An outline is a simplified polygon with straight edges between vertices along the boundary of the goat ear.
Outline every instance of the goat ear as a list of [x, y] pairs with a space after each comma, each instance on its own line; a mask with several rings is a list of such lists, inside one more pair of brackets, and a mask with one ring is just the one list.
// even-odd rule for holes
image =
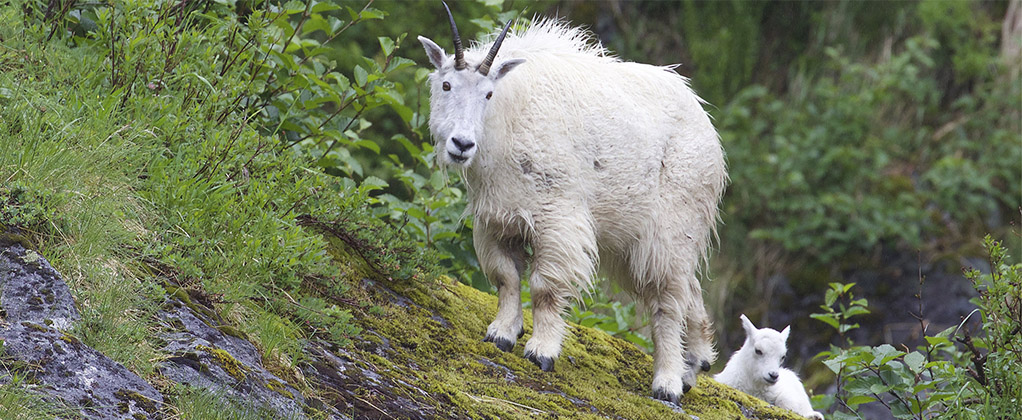
[[754, 332], [758, 329], [752, 323], [743, 313], [740, 317], [742, 322], [743, 328], [745, 330], [747, 337], [752, 337]]
[[417, 38], [422, 44], [430, 61], [438, 70], [442, 68], [444, 62], [447, 58], [446, 52], [434, 42], [426, 37], [418, 36]]
[[781, 332], [782, 339], [786, 342], [789, 336], [790, 330], [790, 325], [788, 326], [786, 326]]
[[503, 61], [496, 69], [496, 71], [492, 71], [490, 74], [494, 81], [498, 80], [503, 77], [516, 67], [521, 64], [526, 62], [526, 60], [521, 58], [516, 58]]

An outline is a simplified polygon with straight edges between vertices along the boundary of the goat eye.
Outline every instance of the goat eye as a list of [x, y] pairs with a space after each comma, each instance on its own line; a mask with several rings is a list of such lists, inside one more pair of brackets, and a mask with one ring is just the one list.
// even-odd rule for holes
[[756, 349], [755, 352], [756, 354], [761, 356], [763, 354], [761, 350], [760, 349]]
[[486, 99], [489, 100], [492, 96], [493, 92], [491, 91], [486, 94]]
[[443, 82], [442, 87], [443, 90], [446, 91], [450, 91], [451, 89], [449, 82]]

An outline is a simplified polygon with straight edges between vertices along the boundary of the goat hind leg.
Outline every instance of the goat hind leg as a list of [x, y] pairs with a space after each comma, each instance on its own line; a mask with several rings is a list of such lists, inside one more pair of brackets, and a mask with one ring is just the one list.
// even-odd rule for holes
[[657, 302], [653, 305], [652, 330], [655, 345], [654, 356], [654, 375], [652, 384], [653, 394], [655, 398], [677, 403], [682, 395], [692, 387], [695, 383], [687, 383], [685, 379], [689, 370], [684, 360], [684, 347], [681, 339], [684, 326], [684, 318], [680, 312], [680, 307], [676, 301], [666, 296], [661, 295], [656, 298]]
[[694, 384], [696, 372], [701, 371], [706, 372], [710, 370], [712, 364], [716, 359], [716, 352], [713, 347], [713, 332], [712, 325], [704, 305], [698, 283], [697, 281], [692, 292], [696, 299], [691, 300], [686, 311], [686, 322], [687, 330], [684, 337], [686, 344], [686, 362], [689, 366], [692, 378], [690, 379]]

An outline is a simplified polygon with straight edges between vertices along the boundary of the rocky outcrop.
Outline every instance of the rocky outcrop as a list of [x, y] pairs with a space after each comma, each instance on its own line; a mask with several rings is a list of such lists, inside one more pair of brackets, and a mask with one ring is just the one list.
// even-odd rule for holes
[[155, 419], [164, 398], [154, 387], [118, 363], [82, 343], [65, 332], [79, 316], [67, 286], [47, 261], [35, 252], [16, 244], [0, 248], [0, 316], [0, 339], [3, 351], [0, 355], [8, 372], [0, 372], [0, 383], [9, 374], [25, 375], [33, 382], [39, 384], [38, 390], [61, 405], [72, 408], [86, 418], [121, 419]]
[[[589, 328], [573, 326], [554, 372], [542, 372], [521, 355], [521, 345], [507, 353], [482, 340], [488, 320], [495, 314], [495, 298], [445, 277], [429, 282], [377, 282], [360, 277], [349, 285], [364, 306], [351, 306], [361, 331], [346, 348], [316, 338], [306, 340], [304, 360], [286, 377], [302, 379], [292, 384], [264, 367], [261, 354], [242, 332], [228, 324], [195, 292], [167, 283], [165, 300], [158, 314], [163, 358], [149, 383], [65, 332], [78, 318], [71, 292], [44, 258], [17, 245], [0, 246], [0, 305], [4, 310], [0, 336], [3, 341], [2, 365], [31, 376], [37, 390], [86, 418], [121, 419], [161, 418], [172, 412], [173, 394], [160, 395], [175, 384], [201, 389], [226, 400], [252, 408], [264, 418], [393, 419], [530, 419], [534, 418], [651, 419], [780, 419], [797, 417], [705, 378], [676, 405], [653, 399], [650, 394], [651, 358], [630, 344]], [[526, 310], [526, 337], [531, 333], [531, 314]]]
[[157, 314], [166, 328], [160, 337], [168, 343], [162, 350], [170, 356], [157, 367], [161, 375], [174, 382], [207, 390], [233, 401], [244, 401], [274, 417], [287, 418], [300, 418], [304, 416], [305, 400], [299, 391], [271, 373], [263, 367], [259, 351], [237, 330], [227, 325], [210, 309], [195, 304], [184, 289], [168, 285], [168, 297], [163, 309]]

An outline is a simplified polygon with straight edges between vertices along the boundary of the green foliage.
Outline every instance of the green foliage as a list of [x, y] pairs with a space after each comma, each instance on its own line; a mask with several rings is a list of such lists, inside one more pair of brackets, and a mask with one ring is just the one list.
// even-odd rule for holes
[[[799, 97], [780, 98], [758, 85], [742, 91], [732, 102], [722, 108], [716, 119], [728, 153], [732, 185], [724, 202], [728, 219], [752, 238], [778, 244], [788, 251], [803, 253], [809, 262], [828, 263], [847, 255], [864, 254], [885, 244], [920, 247], [933, 239], [981, 227], [994, 215], [1017, 204], [1010, 191], [1018, 189], [1016, 168], [1022, 156], [1017, 144], [1017, 122], [1002, 120], [986, 127], [972, 126], [970, 117], [952, 115], [996, 115], [997, 104], [1018, 98], [1020, 82], [1016, 80], [1004, 89], [996, 87], [996, 74], [988, 74], [976, 96], [962, 96], [953, 105], [950, 115], [943, 112], [933, 56], [939, 44], [925, 35], [906, 39], [901, 50], [886, 61], [873, 65], [853, 61], [837, 48], [827, 48], [828, 66], [834, 74], [816, 79]], [[985, 138], [998, 153], [978, 153], [975, 138]]]
[[[1017, 401], [1022, 400], [1022, 390], [1018, 378], [1022, 373], [1022, 337], [1018, 333], [1022, 327], [1022, 304], [1019, 298], [1022, 287], [1022, 264], [1008, 265], [1006, 251], [1000, 243], [987, 236], [984, 241], [989, 253], [993, 273], [984, 275], [973, 269], [966, 270], [966, 274], [974, 283], [981, 296], [975, 300], [982, 318], [981, 335], [974, 337], [966, 326], [967, 318], [959, 325], [925, 337], [927, 343], [916, 351], [898, 350], [888, 343], [873, 347], [855, 345], [849, 339], [842, 347], [834, 346], [818, 355], [829, 369], [837, 375], [838, 390], [836, 394], [813, 397], [817, 408], [837, 407], [833, 418], [860, 418], [859, 405], [879, 401], [894, 417], [909, 419], [950, 418], [958, 419], [1015, 418], [1022, 414]], [[813, 314], [813, 318], [823, 321], [842, 334], [858, 325], [847, 323], [851, 317], [867, 312], [865, 300], [853, 300], [850, 290], [853, 285], [832, 284], [825, 298], [824, 313]], [[834, 306], [840, 299], [847, 296], [850, 304]]]
[[591, 295], [585, 296], [582, 302], [572, 306], [567, 315], [566, 319], [571, 322], [577, 323], [583, 326], [596, 328], [616, 337], [626, 340], [647, 352], [652, 352], [654, 348], [654, 342], [638, 330], [646, 323], [646, 319], [637, 310], [636, 301], [625, 304], [611, 299], [600, 290]]
[[[254, 10], [217, 3], [118, 2], [107, 4], [69, 2], [50, 5], [30, 1], [2, 10], [0, 104], [0, 179], [4, 180], [0, 210], [3, 225], [39, 232], [40, 248], [81, 295], [83, 320], [74, 327], [81, 339], [142, 375], [153, 374], [153, 363], [159, 360], [155, 312], [164, 298], [161, 284], [167, 281], [199, 293], [220, 313], [246, 327], [266, 357], [283, 361], [269, 365], [292, 370], [301, 358], [301, 339], [312, 337], [345, 346], [360, 331], [352, 325], [346, 275], [327, 251], [327, 237], [300, 224], [302, 217], [344, 221], [358, 243], [371, 244], [384, 278], [419, 279], [437, 274], [436, 257], [374, 217], [369, 209], [373, 181], [353, 182], [360, 172], [322, 164], [335, 151], [374, 150], [374, 143], [355, 138], [369, 123], [357, 113], [384, 104], [404, 115], [383, 76], [410, 64], [393, 55], [399, 40], [378, 39], [387, 56], [374, 68], [371, 58], [347, 77], [334, 69], [316, 43], [343, 39], [342, 31], [385, 15], [369, 6], [357, 10], [332, 3], [270, 5]], [[302, 137], [313, 142], [308, 148], [294, 145]], [[50, 6], [68, 8], [53, 16]], [[354, 128], [337, 129], [338, 121]]]
[[[280, 417], [279, 413], [269, 408], [251, 404], [253, 402], [237, 401], [226, 396], [214, 393], [198, 388], [182, 386], [176, 386], [168, 393], [172, 398], [171, 405], [181, 420], [255, 420]], [[296, 414], [293, 418], [300, 418]]]
[[854, 329], [859, 328], [859, 324], [847, 324], [852, 317], [869, 313], [868, 304], [866, 298], [855, 299], [850, 290], [855, 284], [830, 283], [829, 288], [825, 293], [825, 302], [820, 307], [825, 312], [811, 314], [811, 317], [827, 324], [836, 329], [844, 342], [844, 333]]
[[41, 232], [52, 232], [49, 223], [61, 224], [59, 209], [62, 204], [67, 198], [53, 191], [29, 189], [21, 185], [13, 185], [9, 187], [0, 187], [0, 232], [10, 229], [18, 231]]

